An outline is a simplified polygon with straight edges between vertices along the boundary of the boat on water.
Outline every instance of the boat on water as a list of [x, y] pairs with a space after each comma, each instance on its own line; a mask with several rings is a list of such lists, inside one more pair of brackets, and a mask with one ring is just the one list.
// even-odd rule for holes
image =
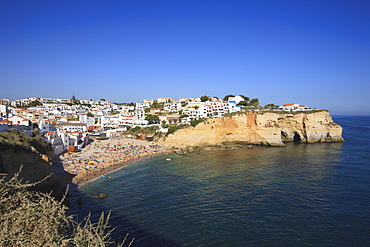
[[94, 193], [90, 195], [90, 197], [95, 198], [105, 198], [108, 196], [104, 193]]

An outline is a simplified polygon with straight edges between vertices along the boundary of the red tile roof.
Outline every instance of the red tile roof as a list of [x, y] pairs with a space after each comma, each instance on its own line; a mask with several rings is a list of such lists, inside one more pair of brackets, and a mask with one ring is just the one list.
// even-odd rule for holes
[[5, 119], [1, 121], [0, 122], [1, 123], [12, 123], [12, 121], [7, 120], [9, 119]]

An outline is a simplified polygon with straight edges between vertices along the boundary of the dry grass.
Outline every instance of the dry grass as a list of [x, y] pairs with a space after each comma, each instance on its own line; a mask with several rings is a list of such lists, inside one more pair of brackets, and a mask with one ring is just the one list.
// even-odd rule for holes
[[[18, 173], [7, 182], [4, 177], [0, 179], [0, 246], [17, 247], [48, 246], [62, 247], [83, 246], [93, 246], [99, 247], [115, 245], [111, 240], [110, 235], [112, 231], [108, 225], [110, 213], [106, 216], [102, 213], [97, 223], [92, 223], [89, 215], [80, 223], [75, 222], [72, 216], [66, 214], [67, 208], [62, 201], [57, 201], [48, 194], [26, 190], [36, 184], [34, 183], [23, 183]], [[116, 245], [121, 247], [125, 245], [126, 238], [122, 243]], [[130, 246], [133, 240], [125, 246]]]

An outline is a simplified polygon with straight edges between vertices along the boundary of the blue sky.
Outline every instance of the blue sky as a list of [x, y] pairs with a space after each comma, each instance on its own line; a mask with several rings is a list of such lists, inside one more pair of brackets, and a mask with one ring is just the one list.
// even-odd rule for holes
[[208, 95], [222, 98], [228, 94], [240, 94], [259, 99], [262, 105], [268, 104], [301, 103], [311, 107], [328, 109], [333, 114], [370, 114], [370, 1], [348, 0], [293, 1], [261, 0], [181, 0], [158, 0], [102, 1], [86, 0], [73, 1], [1, 0], [0, 5], [0, 97], [12, 100], [31, 97], [71, 98], [73, 94], [79, 99], [104, 99], [115, 102], [138, 102], [145, 98], [171, 97], [175, 98]]

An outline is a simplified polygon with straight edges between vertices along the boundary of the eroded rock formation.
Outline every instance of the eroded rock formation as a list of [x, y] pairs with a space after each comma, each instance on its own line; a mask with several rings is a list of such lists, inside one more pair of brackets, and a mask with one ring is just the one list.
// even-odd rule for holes
[[327, 111], [321, 111], [313, 113], [262, 113], [250, 112], [242, 113], [229, 117], [225, 117], [208, 119], [194, 127], [178, 130], [174, 133], [159, 141], [159, 143], [173, 149], [183, 151], [193, 150], [194, 148], [215, 147], [228, 147], [254, 144], [258, 145], [279, 146], [285, 146], [284, 142], [292, 141], [308, 143], [323, 142], [338, 142], [343, 141], [342, 134], [342, 127], [334, 122]]
[[57, 184], [55, 176], [51, 170], [51, 156], [53, 152], [51, 145], [47, 143], [40, 137], [31, 137], [26, 134], [13, 129], [8, 132], [1, 133], [0, 138], [0, 173], [7, 174], [7, 178], [11, 178], [14, 174], [19, 172], [22, 166], [20, 176], [24, 181], [35, 182], [41, 181], [48, 176], [51, 176], [41, 184], [36, 187], [47, 190]]

